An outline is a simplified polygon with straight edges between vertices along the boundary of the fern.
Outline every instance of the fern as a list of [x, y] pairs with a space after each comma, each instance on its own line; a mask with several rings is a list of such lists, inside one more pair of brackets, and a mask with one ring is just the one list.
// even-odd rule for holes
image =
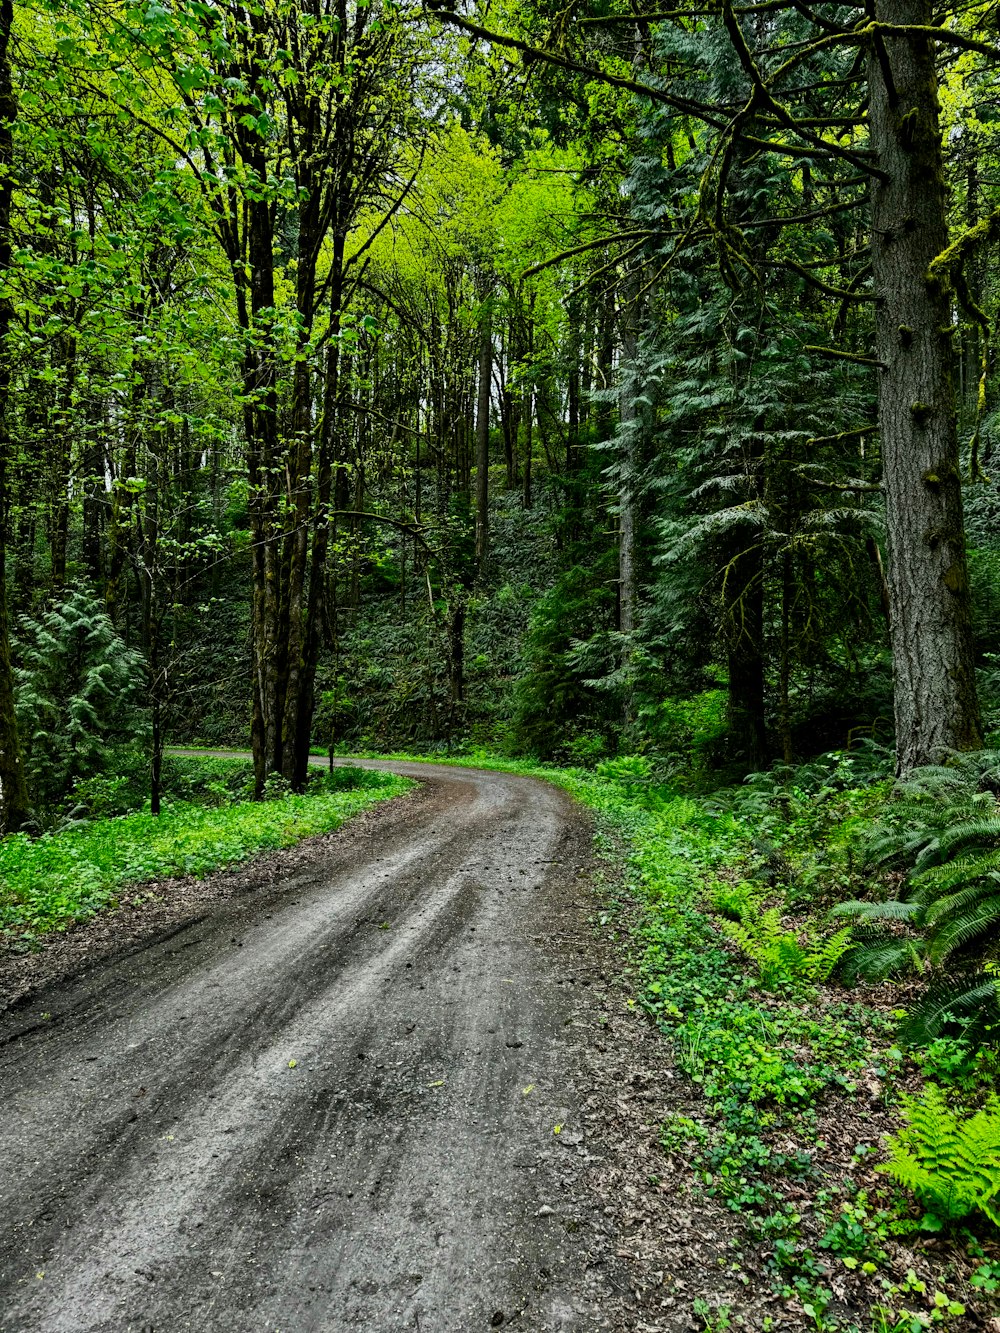
[[966, 820], [949, 826], [922, 851], [915, 864], [915, 869], [919, 871], [932, 864], [942, 862], [964, 850], [1000, 844], [1000, 817], [992, 815]]
[[827, 980], [850, 947], [852, 933], [850, 927], [846, 927], [826, 938], [808, 955], [808, 975], [811, 980], [822, 982]]
[[910, 921], [920, 913], [920, 904], [896, 900], [888, 900], [884, 902], [868, 902], [861, 900], [842, 902], [832, 910], [831, 916], [840, 917], [850, 917], [865, 921]]
[[909, 1190], [929, 1211], [924, 1224], [933, 1227], [957, 1222], [978, 1211], [995, 1224], [1000, 1223], [1000, 1103], [994, 1097], [988, 1108], [962, 1120], [950, 1109], [941, 1090], [933, 1084], [926, 1084], [922, 1097], [905, 1098], [903, 1104], [908, 1126], [896, 1137], [887, 1141], [891, 1160], [877, 1168]]
[[900, 933], [900, 927], [919, 926], [922, 922], [923, 907], [919, 903], [892, 899], [882, 902], [849, 901], [839, 904], [831, 913], [831, 917], [850, 918], [856, 923], [853, 932], [854, 942], [845, 954], [843, 973], [845, 980], [852, 982], [860, 979], [875, 981], [910, 971], [922, 971], [924, 964], [925, 944], [910, 933]]
[[883, 903], [843, 902], [833, 914], [855, 920], [868, 937], [858, 941], [845, 963], [846, 974], [868, 978], [890, 975], [907, 966], [907, 941], [910, 959], [919, 967], [922, 960], [941, 972], [904, 1024], [905, 1040], [936, 1035], [951, 1024], [982, 1031], [997, 1008], [996, 986], [979, 971], [983, 962], [996, 954], [1000, 937], [1000, 812], [996, 798], [1000, 753], [985, 751], [972, 756], [954, 756], [948, 765], [923, 768], [897, 786], [894, 798], [862, 844], [866, 864], [909, 867], [902, 898]]
[[810, 938], [804, 945], [796, 933], [784, 928], [779, 910], [774, 907], [749, 920], [720, 922], [721, 929], [757, 968], [761, 985], [766, 989], [780, 989], [796, 982], [820, 983], [826, 981], [850, 945], [851, 929], [846, 927], [832, 935], [818, 940]]
[[925, 1046], [948, 1029], [958, 1027], [966, 1037], [985, 1034], [986, 1030], [1000, 1024], [1000, 1001], [995, 978], [983, 971], [939, 975], [931, 982], [923, 996], [910, 1008], [899, 1030], [899, 1038], [902, 1043], [913, 1046]]
[[713, 891], [711, 900], [714, 910], [729, 921], [739, 923], [744, 921], [751, 912], [759, 909], [759, 898], [751, 885], [719, 883]]
[[845, 981], [852, 983], [858, 980], [875, 981], [922, 969], [923, 961], [919, 950], [912, 940], [883, 938], [864, 942], [857, 942], [845, 953], [842, 972]]

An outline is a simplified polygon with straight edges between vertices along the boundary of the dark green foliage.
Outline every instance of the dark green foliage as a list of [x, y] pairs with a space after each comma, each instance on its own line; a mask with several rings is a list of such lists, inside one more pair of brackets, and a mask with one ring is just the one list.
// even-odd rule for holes
[[575, 648], [578, 640], [593, 636], [596, 628], [610, 619], [614, 600], [609, 584], [614, 571], [606, 561], [593, 568], [575, 567], [565, 572], [534, 606], [524, 644], [525, 669], [517, 684], [515, 698], [515, 737], [520, 748], [543, 757], [586, 758], [589, 738], [593, 759], [614, 748], [611, 740], [616, 712], [613, 698], [602, 703], [602, 696], [586, 683]]
[[922, 996], [911, 1004], [899, 1028], [899, 1038], [906, 1044], [917, 1047], [926, 1046], [946, 1033], [960, 1033], [975, 1041], [996, 1041], [996, 1034], [1000, 1029], [1000, 997], [995, 976], [981, 971], [973, 961], [968, 967], [945, 972], [931, 981]]
[[926, 994], [911, 1009], [900, 1034], [908, 1042], [926, 1043], [942, 1032], [955, 1029], [980, 1032], [999, 1017], [995, 980], [982, 970], [983, 960], [995, 960], [1000, 942], [1000, 816], [997, 805], [999, 754], [988, 751], [956, 758], [949, 765], [919, 770], [895, 789], [894, 797], [859, 842], [864, 863], [868, 868], [889, 867], [905, 873], [901, 896], [882, 900], [853, 900], [837, 906], [835, 915], [856, 921], [855, 944], [847, 958], [845, 976], [870, 980], [912, 971], [933, 973]]
[[850, 910], [867, 920], [905, 920], [927, 931], [929, 960], [935, 965], [964, 954], [972, 944], [982, 953], [982, 942], [996, 939], [1000, 905], [1000, 822], [996, 791], [1000, 754], [986, 751], [954, 762], [952, 766], [920, 770], [898, 786], [896, 797], [863, 840], [862, 851], [868, 866], [890, 865], [908, 869], [906, 900], [899, 902], [851, 905]]
[[[63, 804], [70, 821], [105, 818], [145, 809], [149, 799], [149, 755], [144, 747], [120, 746], [109, 748], [104, 756], [100, 771], [87, 778], [78, 780]], [[253, 793], [253, 767], [245, 760], [201, 756], [190, 758], [168, 754], [163, 757], [162, 777], [164, 801], [177, 800], [199, 805], [218, 806], [233, 800], [248, 799]]]
[[30, 788], [43, 809], [51, 809], [65, 797], [75, 782], [99, 772], [108, 747], [140, 736], [146, 727], [141, 701], [145, 670], [142, 655], [126, 646], [96, 599], [82, 588], [72, 591], [36, 619], [23, 619], [18, 630], [17, 710]]

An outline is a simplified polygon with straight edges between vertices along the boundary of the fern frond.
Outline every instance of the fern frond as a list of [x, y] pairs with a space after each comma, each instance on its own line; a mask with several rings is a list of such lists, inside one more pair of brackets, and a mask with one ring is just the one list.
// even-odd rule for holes
[[955, 952], [964, 949], [973, 941], [985, 935], [997, 936], [1000, 932], [1000, 894], [992, 894], [986, 900], [955, 916], [935, 931], [931, 940], [929, 955], [933, 964], [939, 965]]
[[925, 847], [918, 857], [915, 868], [918, 872], [930, 865], [948, 859], [963, 849], [1000, 843], [1000, 817], [995, 816], [966, 820], [952, 825], [943, 831]]
[[928, 926], [935, 927], [955, 915], [964, 912], [978, 904], [983, 898], [1000, 894], [1000, 886], [986, 882], [977, 881], [971, 884], [967, 884], [957, 892], [949, 894], [932, 901], [926, 909], [925, 921]]
[[905, 1098], [903, 1104], [907, 1125], [898, 1137], [888, 1140], [890, 1160], [877, 1168], [902, 1184], [944, 1221], [955, 1222], [978, 1210], [990, 1217], [996, 1210], [995, 1201], [1000, 1189], [1000, 1114], [994, 1106], [960, 1121], [937, 1085], [927, 1084], [920, 1097]]
[[963, 975], [938, 977], [928, 988], [927, 992], [909, 1011], [898, 1032], [898, 1038], [904, 1045], [917, 1046], [925, 1045], [940, 1035], [950, 1022], [960, 1023], [965, 1032], [974, 1031], [1000, 1018], [1000, 1002], [995, 979], [981, 972]]
[[849, 925], [823, 941], [820, 946], [809, 954], [806, 960], [806, 974], [809, 978], [818, 982], [823, 982], [827, 980], [850, 946], [852, 931]]
[[844, 955], [843, 978], [849, 983], [859, 979], [872, 981], [885, 979], [907, 971], [920, 971], [922, 966], [922, 959], [913, 941], [902, 939], [887, 939], [876, 942], [857, 944]]
[[922, 905], [916, 902], [890, 899], [882, 902], [869, 902], [862, 900], [848, 901], [837, 905], [830, 912], [830, 917], [848, 917], [869, 921], [901, 921], [908, 922], [919, 916]]

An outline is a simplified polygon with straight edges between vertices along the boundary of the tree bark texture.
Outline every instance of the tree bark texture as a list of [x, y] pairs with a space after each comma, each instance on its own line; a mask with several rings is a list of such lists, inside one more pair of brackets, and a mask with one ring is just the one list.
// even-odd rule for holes
[[480, 333], [478, 376], [478, 396], [476, 414], [476, 558], [478, 567], [483, 570], [488, 562], [489, 550], [489, 427], [492, 363], [492, 334], [490, 305], [488, 297], [484, 303]]
[[[11, 384], [11, 364], [8, 338], [14, 314], [10, 299], [0, 295], [0, 835], [18, 831], [29, 817], [28, 800], [16, 720], [14, 686], [9, 637], [9, 612], [7, 594], [6, 563], [9, 511], [7, 490], [11, 448], [8, 427], [8, 413]], [[13, 12], [12, 0], [0, 0], [0, 275], [6, 273], [11, 263], [11, 239], [10, 226], [13, 191], [13, 127], [17, 112], [10, 47]]]
[[[928, 278], [929, 265], [948, 245], [946, 194], [933, 47], [923, 34], [876, 38], [869, 56], [871, 142], [882, 177], [872, 184], [872, 259], [877, 302], [876, 351], [879, 362], [879, 411], [887, 516], [888, 583], [891, 611], [897, 770], [903, 775], [919, 765], [940, 761], [948, 751], [976, 749], [982, 742], [976, 687], [956, 419], [954, 327], [949, 286]], [[877, 20], [890, 25], [930, 25], [933, 21], [930, 0], [878, 0]]]
[[620, 393], [620, 435], [618, 495], [619, 521], [619, 629], [627, 635], [636, 629], [637, 590], [636, 585], [636, 544], [635, 477], [638, 446], [639, 414], [637, 406], [638, 305], [637, 282], [631, 273], [625, 287], [622, 315], [622, 381]]
[[767, 765], [768, 751], [765, 723], [765, 682], [762, 650], [763, 630], [763, 554], [759, 544], [754, 544], [733, 557], [725, 581], [722, 597], [722, 636], [727, 659], [729, 747], [732, 758], [748, 772], [758, 771]]

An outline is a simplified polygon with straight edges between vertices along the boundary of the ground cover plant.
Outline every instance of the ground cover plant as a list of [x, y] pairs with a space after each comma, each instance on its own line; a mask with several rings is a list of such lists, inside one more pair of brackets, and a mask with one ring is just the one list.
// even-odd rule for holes
[[[174, 782], [184, 795], [165, 804], [160, 816], [152, 816], [147, 810], [71, 821], [69, 826], [32, 838], [23, 833], [0, 840], [0, 939], [7, 947], [30, 948], [46, 935], [113, 907], [123, 888], [180, 875], [202, 876], [265, 852], [291, 846], [305, 838], [327, 833], [375, 802], [401, 794], [413, 785], [409, 780], [385, 773], [343, 767], [332, 774], [317, 774], [304, 793], [293, 793], [273, 783], [267, 800], [252, 801], [252, 772], [243, 761], [201, 759], [172, 761]], [[232, 785], [244, 795], [231, 799]]]

